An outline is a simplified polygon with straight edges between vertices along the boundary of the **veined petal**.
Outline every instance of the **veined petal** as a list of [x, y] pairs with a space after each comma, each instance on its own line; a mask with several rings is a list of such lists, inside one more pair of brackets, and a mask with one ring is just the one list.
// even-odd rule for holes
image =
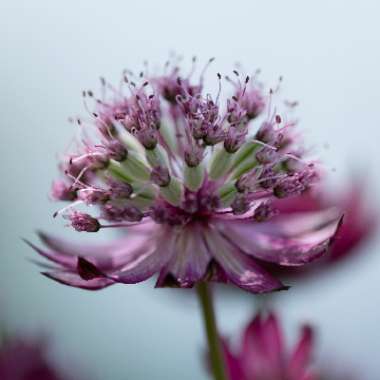
[[278, 280], [274, 278], [258, 265], [253, 258], [249, 257], [240, 251], [239, 248], [233, 245], [216, 231], [209, 229], [204, 234], [206, 243], [210, 253], [220, 265], [223, 269], [231, 282], [245, 290], [255, 293], [261, 293], [276, 290], [280, 290], [285, 288], [283, 284]]
[[232, 241], [238, 245], [243, 252], [265, 261], [272, 262], [286, 266], [299, 266], [310, 262], [316, 259], [325, 253], [341, 222], [341, 218], [335, 210], [328, 210], [323, 212], [302, 214], [297, 214], [272, 222], [256, 224], [248, 221], [230, 221], [216, 224], [218, 228], [228, 240]]
[[83, 245], [78, 244], [74, 244], [65, 239], [58, 238], [54, 236], [40, 232], [39, 236], [44, 244], [51, 250], [49, 251], [44, 251], [33, 245], [31, 246], [43, 256], [62, 265], [69, 267], [75, 267], [77, 262], [77, 257], [84, 257], [100, 268], [104, 271], [115, 270], [122, 267], [135, 260], [141, 253], [141, 247], [145, 245], [149, 238], [144, 234], [133, 234], [119, 239], [111, 243], [105, 244], [104, 243]]
[[195, 283], [203, 278], [207, 270], [211, 257], [202, 238], [202, 231], [200, 225], [194, 225], [183, 229], [175, 239], [175, 252], [171, 260], [165, 269], [166, 272], [171, 274], [179, 284], [182, 287], [192, 287]]
[[153, 238], [150, 246], [144, 247], [138, 259], [129, 264], [121, 270], [113, 273], [110, 278], [116, 282], [127, 284], [131, 284], [144, 281], [160, 271], [169, 261], [172, 257], [174, 252], [174, 246], [175, 242], [174, 238], [164, 231], [161, 233], [160, 237]]

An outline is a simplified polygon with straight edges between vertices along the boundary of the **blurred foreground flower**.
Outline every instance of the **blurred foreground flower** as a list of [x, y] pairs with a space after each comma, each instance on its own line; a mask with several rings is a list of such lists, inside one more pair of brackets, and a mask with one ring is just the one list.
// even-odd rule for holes
[[265, 316], [259, 313], [245, 329], [242, 343], [240, 348], [237, 353], [234, 353], [229, 344], [225, 343], [224, 348], [226, 362], [230, 380], [317, 380], [322, 379], [311, 368], [313, 345], [313, 330], [308, 326], [303, 327], [301, 331], [301, 335], [297, 343], [293, 349], [289, 351], [285, 346], [283, 333], [276, 316], [272, 314]]
[[47, 348], [46, 341], [27, 338], [14, 338], [10, 339], [6, 339], [3, 345], [0, 342], [0, 380], [67, 380], [69, 379], [65, 376], [53, 366], [47, 356]]
[[[271, 217], [278, 213], [272, 201], [299, 195], [318, 182], [320, 175], [315, 163], [304, 159], [305, 151], [295, 130], [295, 123], [272, 105], [276, 90], [264, 91], [256, 78], [244, 77], [234, 70], [234, 79], [226, 77], [234, 93], [222, 102], [221, 91], [222, 76], [218, 74], [219, 91], [215, 97], [204, 93], [203, 78], [207, 65], [196, 84], [192, 84], [190, 76], [184, 77], [176, 66], [166, 65], [167, 74], [158, 77], [142, 73], [136, 76], [125, 71], [119, 90], [102, 79], [102, 95], [97, 99], [92, 91], [83, 92], [88, 118], [77, 119], [79, 136], [75, 152], [62, 158], [61, 168], [64, 178], [53, 184], [52, 198], [72, 202], [55, 214], [64, 216], [76, 231], [96, 232], [107, 227], [129, 229], [129, 236], [105, 245], [78, 245], [43, 234], [39, 234], [47, 249], [32, 245], [39, 253], [55, 263], [43, 274], [61, 283], [87, 289], [99, 289], [115, 283], [137, 283], [158, 274], [157, 286], [193, 287], [197, 282], [208, 281], [229, 282], [253, 293], [284, 289], [284, 285], [264, 269], [260, 262], [269, 262], [285, 266], [299, 266], [317, 259], [326, 251], [339, 223], [339, 213], [334, 209], [290, 215], [284, 220], [271, 221]], [[82, 205], [95, 206], [98, 212], [95, 216], [78, 210]]]

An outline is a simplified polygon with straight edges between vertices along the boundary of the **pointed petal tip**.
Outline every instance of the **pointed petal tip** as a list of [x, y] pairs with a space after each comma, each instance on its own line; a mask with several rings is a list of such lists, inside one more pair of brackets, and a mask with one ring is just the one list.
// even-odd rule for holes
[[344, 223], [345, 215], [344, 213], [343, 213], [338, 220], [337, 223], [336, 227], [334, 232], [329, 240], [328, 244], [328, 248], [335, 242], [338, 235], [341, 230], [342, 227]]
[[288, 286], [281, 283], [278, 287], [266, 290], [265, 290], [261, 293], [264, 293], [262, 294], [275, 292], [288, 291], [291, 287], [292, 286]]
[[21, 240], [34, 250], [38, 253], [41, 254], [42, 250], [36, 245], [27, 239], [22, 237]]

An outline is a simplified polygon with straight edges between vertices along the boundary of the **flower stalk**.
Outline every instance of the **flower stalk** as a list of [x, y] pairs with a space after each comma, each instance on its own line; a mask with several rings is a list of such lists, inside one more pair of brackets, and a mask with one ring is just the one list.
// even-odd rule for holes
[[226, 372], [224, 358], [217, 327], [211, 292], [209, 285], [205, 282], [201, 282], [196, 286], [198, 298], [201, 306], [203, 316], [205, 332], [206, 332], [208, 344], [211, 368], [213, 374], [214, 380], [228, 380]]

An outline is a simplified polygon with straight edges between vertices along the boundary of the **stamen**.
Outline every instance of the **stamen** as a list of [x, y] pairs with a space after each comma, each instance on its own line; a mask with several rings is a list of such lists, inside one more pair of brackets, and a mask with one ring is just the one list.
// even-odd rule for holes
[[83, 200], [78, 200], [74, 202], [57, 211], [54, 212], [53, 217], [54, 218], [58, 217], [57, 216], [62, 214], [79, 205], [84, 203]]

